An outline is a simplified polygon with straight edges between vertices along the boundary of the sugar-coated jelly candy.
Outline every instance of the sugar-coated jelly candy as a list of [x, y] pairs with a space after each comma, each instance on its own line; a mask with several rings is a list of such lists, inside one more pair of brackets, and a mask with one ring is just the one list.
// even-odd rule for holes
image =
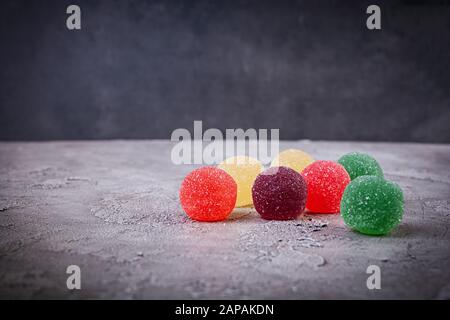
[[367, 154], [355, 152], [354, 152], [343, 155], [338, 161], [346, 170], [349, 174], [351, 180], [353, 180], [360, 176], [369, 175], [383, 177], [383, 171], [380, 166], [378, 162], [371, 156]]
[[351, 182], [347, 187], [344, 193], [341, 203], [341, 214], [346, 225], [351, 228], [365, 234], [372, 235], [383, 235], [388, 233], [400, 223], [403, 215], [404, 207], [404, 201], [402, 191], [398, 185], [394, 183], [377, 176], [360, 176]]
[[202, 221], [218, 221], [225, 220], [229, 215], [235, 206], [237, 194], [237, 185], [233, 178], [223, 170], [213, 167], [202, 167], [191, 172], [186, 176], [181, 185], [179, 193], [180, 201], [183, 209], [191, 219]]
[[307, 153], [301, 150], [297, 149], [289, 149], [281, 152], [273, 159], [271, 163], [271, 167], [275, 167], [282, 166], [288, 167], [300, 173], [301, 173], [303, 169], [314, 161], [313, 157]]
[[272, 167], [259, 174], [253, 185], [252, 192], [254, 207], [261, 217], [268, 220], [284, 220], [295, 219], [304, 211], [307, 195], [307, 188], [305, 180], [299, 173], [292, 169], [285, 167]]
[[324, 161], [322, 160], [313, 162], [302, 171], [302, 174], [306, 181], [308, 189], [308, 195], [306, 207], [309, 211], [316, 213], [335, 213], [339, 212], [342, 195], [346, 187], [350, 182], [350, 178], [347, 172], [343, 166], [333, 161]]
[[218, 168], [222, 169], [232, 176], [235, 181], [237, 185], [237, 194], [236, 207], [240, 207], [252, 205], [252, 194], [251, 190], [254, 182], [258, 174], [262, 172], [263, 168], [262, 164], [256, 159], [250, 157], [242, 156], [235, 156], [227, 159], [218, 165]]

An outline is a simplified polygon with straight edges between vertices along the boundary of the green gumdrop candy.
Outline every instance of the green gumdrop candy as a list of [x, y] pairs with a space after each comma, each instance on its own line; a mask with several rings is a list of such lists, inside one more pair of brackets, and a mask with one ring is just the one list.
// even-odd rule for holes
[[377, 161], [371, 156], [363, 153], [353, 152], [344, 155], [337, 161], [345, 168], [349, 175], [352, 181], [358, 177], [366, 175], [371, 175], [380, 177], [384, 176], [381, 168]]
[[389, 232], [400, 223], [403, 215], [404, 205], [403, 193], [399, 186], [394, 183], [375, 176], [361, 176], [352, 181], [345, 189], [341, 202], [341, 214], [346, 225], [351, 228], [365, 234], [372, 235], [383, 235]]

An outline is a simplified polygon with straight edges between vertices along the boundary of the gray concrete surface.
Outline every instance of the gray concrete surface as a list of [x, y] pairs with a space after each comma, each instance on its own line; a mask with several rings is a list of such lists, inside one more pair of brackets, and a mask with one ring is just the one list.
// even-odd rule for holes
[[[450, 219], [450, 145], [325, 142], [298, 141], [282, 143], [282, 147], [299, 147], [322, 159], [336, 159], [345, 152], [356, 151], [369, 152], [379, 160], [388, 177], [401, 185], [406, 196], [406, 210], [403, 223], [387, 237], [366, 236], [347, 230], [339, 215], [304, 215], [295, 221], [283, 222], [263, 221], [253, 210], [235, 212], [230, 220], [218, 223], [199, 223], [188, 220], [179, 206], [177, 192], [183, 177], [193, 167], [173, 165], [170, 161], [170, 141], [98, 141], [89, 142], [0, 143], [0, 298], [189, 298], [263, 298], [286, 299], [309, 298], [450, 298], [450, 235], [448, 231]], [[82, 290], [70, 291], [66, 288], [66, 266], [79, 265], [82, 271]], [[368, 290], [366, 286], [366, 268], [373, 264], [380, 266], [382, 274], [382, 290]]]
[[[193, 121], [202, 119], [206, 128], [218, 128], [224, 132], [228, 128], [282, 128], [282, 139], [409, 141], [450, 143], [450, 26], [450, 7], [446, 0], [362, 0], [358, 1], [258, 0], [213, 1], [209, 0], [130, 0], [126, 1], [94, 0], [63, 1], [59, 0], [2, 0], [0, 14], [0, 140], [69, 140], [125, 138], [168, 138], [176, 128], [191, 128]], [[82, 27], [78, 32], [66, 29], [66, 7], [74, 2], [81, 7]], [[375, 3], [381, 7], [382, 31], [367, 30], [367, 7]]]

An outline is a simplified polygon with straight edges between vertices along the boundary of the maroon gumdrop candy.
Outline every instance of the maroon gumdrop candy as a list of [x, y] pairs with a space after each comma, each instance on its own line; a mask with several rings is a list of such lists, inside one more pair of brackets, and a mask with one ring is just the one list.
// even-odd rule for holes
[[259, 174], [252, 187], [252, 194], [254, 206], [263, 219], [272, 220], [288, 220], [295, 219], [304, 211], [307, 197], [307, 185], [302, 175], [292, 169], [283, 166], [279, 167], [272, 167]]

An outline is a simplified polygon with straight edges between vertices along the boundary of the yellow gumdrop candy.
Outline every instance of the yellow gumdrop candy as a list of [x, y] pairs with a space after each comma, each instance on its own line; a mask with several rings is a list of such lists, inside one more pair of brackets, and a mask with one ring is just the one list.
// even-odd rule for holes
[[250, 157], [242, 156], [237, 156], [226, 159], [218, 165], [218, 168], [222, 169], [232, 176], [235, 181], [237, 185], [237, 194], [236, 207], [248, 206], [253, 204], [252, 195], [252, 187], [255, 180], [259, 173], [263, 172], [263, 167], [261, 163], [256, 159]]
[[297, 149], [289, 149], [281, 152], [274, 158], [271, 164], [271, 167], [279, 166], [283, 166], [288, 167], [300, 173], [301, 173], [303, 169], [314, 161], [313, 157], [307, 153], [301, 150]]

